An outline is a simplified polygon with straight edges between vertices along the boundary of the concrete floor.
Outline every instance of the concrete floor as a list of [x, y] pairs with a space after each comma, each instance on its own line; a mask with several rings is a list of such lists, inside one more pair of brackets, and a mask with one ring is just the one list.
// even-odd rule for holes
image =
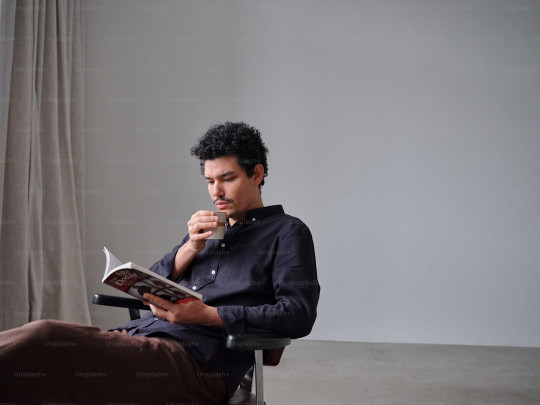
[[319, 405], [339, 404], [382, 405], [540, 405], [540, 348], [495, 347], [341, 342], [299, 340], [292, 343], [284, 352], [280, 366], [264, 368], [265, 400], [268, 405], [300, 404]]

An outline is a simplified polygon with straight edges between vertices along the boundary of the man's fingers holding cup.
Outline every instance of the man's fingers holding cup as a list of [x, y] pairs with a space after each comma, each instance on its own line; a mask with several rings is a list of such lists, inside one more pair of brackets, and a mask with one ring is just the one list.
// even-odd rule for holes
[[197, 232], [201, 232], [199, 231], [206, 228], [212, 228], [217, 226], [217, 222], [218, 218], [215, 216], [211, 217], [200, 217], [195, 220], [190, 220], [187, 224], [188, 228]]
[[197, 211], [192, 217], [191, 219], [193, 220], [206, 222], [210, 221], [214, 221], [218, 219], [214, 212], [201, 210], [202, 211]]

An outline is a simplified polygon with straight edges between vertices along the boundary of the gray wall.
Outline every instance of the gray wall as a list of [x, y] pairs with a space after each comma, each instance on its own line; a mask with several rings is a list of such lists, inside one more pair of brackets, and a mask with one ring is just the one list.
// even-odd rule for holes
[[[114, 1], [87, 2], [87, 255], [89, 292], [113, 292], [100, 284], [105, 261], [100, 249], [105, 245], [122, 259], [149, 266], [177, 243], [186, 231], [186, 222], [195, 210], [212, 207], [196, 162], [188, 150], [210, 125], [224, 120], [243, 120], [261, 129], [271, 152], [269, 177], [262, 194], [266, 205], [282, 203], [288, 212], [302, 218], [313, 229], [322, 294], [318, 321], [310, 338], [334, 340], [540, 346], [540, 4], [532, 1], [258, 1]], [[105, 327], [125, 321], [125, 312], [92, 307], [93, 322]]]

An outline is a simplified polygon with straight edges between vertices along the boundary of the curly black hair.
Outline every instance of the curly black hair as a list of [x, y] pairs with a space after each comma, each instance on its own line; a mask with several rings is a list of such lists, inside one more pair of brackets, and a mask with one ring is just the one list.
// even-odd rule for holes
[[201, 173], [204, 174], [204, 165], [205, 160], [211, 160], [225, 156], [236, 156], [238, 163], [244, 170], [249, 178], [254, 174], [254, 167], [258, 164], [262, 164], [264, 168], [264, 176], [259, 186], [259, 190], [264, 184], [264, 178], [268, 173], [268, 169], [267, 158], [268, 150], [261, 138], [260, 132], [255, 128], [248, 125], [242, 122], [228, 122], [212, 126], [191, 150], [191, 154], [200, 159], [200, 163]]

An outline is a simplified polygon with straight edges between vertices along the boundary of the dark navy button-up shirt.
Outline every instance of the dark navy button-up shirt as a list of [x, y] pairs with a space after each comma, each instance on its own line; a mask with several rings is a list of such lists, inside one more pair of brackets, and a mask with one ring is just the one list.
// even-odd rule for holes
[[[247, 212], [245, 218], [227, 229], [223, 240], [207, 240], [205, 248], [199, 252], [176, 282], [202, 294], [204, 303], [216, 307], [224, 325], [224, 329], [198, 325], [177, 325], [155, 317], [150, 313], [117, 329], [127, 329], [133, 336], [167, 336], [178, 340], [198, 362], [223, 376], [230, 396], [253, 363], [253, 353], [226, 349], [224, 345], [227, 334], [250, 333], [274, 333], [296, 339], [309, 334], [315, 321], [320, 289], [317, 278], [314, 248], [311, 234], [307, 226], [299, 219], [285, 214], [280, 205], [255, 209]], [[152, 271], [170, 278], [177, 250], [190, 239], [187, 235], [182, 242], [151, 267]]]

